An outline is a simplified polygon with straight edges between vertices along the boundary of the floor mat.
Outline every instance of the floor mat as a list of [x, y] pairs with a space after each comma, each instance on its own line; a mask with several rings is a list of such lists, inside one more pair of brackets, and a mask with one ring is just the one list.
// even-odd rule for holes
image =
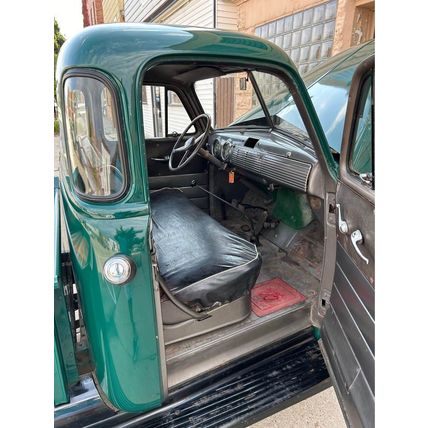
[[280, 278], [275, 278], [255, 285], [251, 292], [251, 296], [252, 310], [257, 316], [261, 317], [304, 301], [306, 297]]

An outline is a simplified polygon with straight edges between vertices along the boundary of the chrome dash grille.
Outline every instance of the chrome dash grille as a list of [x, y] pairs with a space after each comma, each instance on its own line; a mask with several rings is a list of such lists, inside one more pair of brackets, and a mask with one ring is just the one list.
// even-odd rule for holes
[[250, 149], [243, 147], [237, 147], [235, 146], [232, 151], [231, 158], [231, 163], [235, 165], [270, 179], [278, 183], [303, 191], [307, 190], [308, 177], [312, 166], [311, 164], [284, 157], [279, 155], [268, 153], [264, 153], [256, 149]]

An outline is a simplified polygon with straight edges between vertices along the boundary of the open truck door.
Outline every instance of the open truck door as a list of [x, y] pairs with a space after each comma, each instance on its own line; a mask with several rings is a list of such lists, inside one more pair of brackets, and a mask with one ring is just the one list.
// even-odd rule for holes
[[321, 328], [321, 347], [347, 423], [350, 427], [374, 427], [374, 399], [375, 395], [374, 374], [375, 369], [374, 344], [375, 329], [374, 248], [374, 209], [375, 205], [374, 188], [374, 100], [373, 96], [374, 80], [374, 56], [359, 65], [352, 81], [343, 137], [340, 164], [340, 175], [337, 187], [336, 202], [337, 228], [337, 250], [335, 271], [329, 306]]

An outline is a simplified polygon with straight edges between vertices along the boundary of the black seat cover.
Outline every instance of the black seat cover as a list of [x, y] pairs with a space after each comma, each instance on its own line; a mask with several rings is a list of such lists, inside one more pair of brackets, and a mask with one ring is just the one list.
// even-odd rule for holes
[[223, 304], [234, 300], [249, 292], [258, 277], [261, 265], [261, 258], [255, 245], [228, 230], [191, 202], [186, 197], [181, 191], [174, 189], [162, 189], [151, 194], [151, 203], [153, 226], [153, 235], [160, 273], [170, 291], [182, 302], [191, 306], [198, 306], [204, 308], [208, 308], [219, 302]]

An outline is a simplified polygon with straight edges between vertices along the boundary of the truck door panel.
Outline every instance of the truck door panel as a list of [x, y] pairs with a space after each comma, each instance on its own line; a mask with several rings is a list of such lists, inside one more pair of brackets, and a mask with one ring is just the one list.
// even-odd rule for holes
[[361, 64], [355, 73], [350, 92], [340, 160], [340, 175], [336, 193], [337, 233], [336, 265], [329, 305], [321, 329], [321, 345], [347, 424], [352, 427], [374, 427], [375, 375], [375, 290], [374, 267], [375, 258], [374, 243], [374, 183], [373, 152], [374, 140], [373, 101], [374, 57]]

